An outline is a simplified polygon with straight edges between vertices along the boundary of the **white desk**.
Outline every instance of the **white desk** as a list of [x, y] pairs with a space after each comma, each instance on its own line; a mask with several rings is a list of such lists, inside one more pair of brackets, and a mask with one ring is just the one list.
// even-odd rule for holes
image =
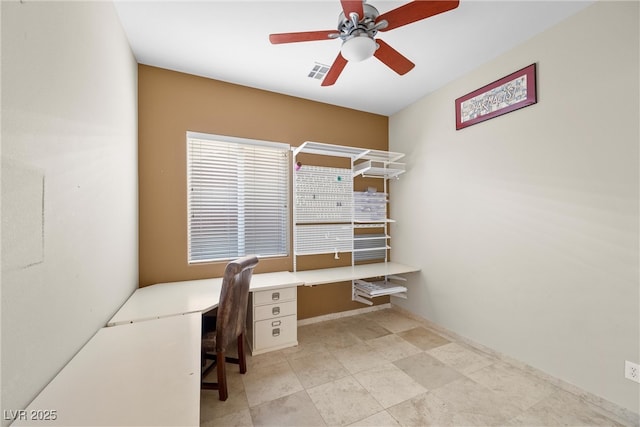
[[307, 286], [311, 286], [368, 278], [409, 273], [416, 272], [421, 269], [414, 267], [392, 262], [378, 263], [350, 266], [322, 269], [301, 271], [294, 273], [296, 278]]
[[[23, 420], [19, 419], [12, 425], [55, 425], [78, 426], [116, 425], [139, 426], [199, 426], [201, 316], [196, 314], [159, 319], [151, 322], [142, 322], [101, 329], [47, 386], [27, 408]], [[55, 420], [46, 421], [34, 419], [33, 415], [44, 415], [43, 410], [55, 410]]]
[[[111, 326], [189, 313], [204, 313], [218, 306], [222, 278], [196, 280], [162, 283], [137, 289], [106, 325]], [[293, 272], [282, 271], [280, 272], [253, 274], [251, 282], [250, 292], [304, 285], [311, 286], [380, 276], [409, 273], [419, 271], [419, 268], [392, 262], [360, 265]]]
[[[111, 326], [189, 313], [204, 313], [218, 306], [222, 282], [222, 278], [214, 278], [157, 284], [137, 289], [106, 325]], [[297, 286], [302, 284], [292, 272], [281, 272], [254, 274], [251, 280], [251, 292], [255, 291]]]

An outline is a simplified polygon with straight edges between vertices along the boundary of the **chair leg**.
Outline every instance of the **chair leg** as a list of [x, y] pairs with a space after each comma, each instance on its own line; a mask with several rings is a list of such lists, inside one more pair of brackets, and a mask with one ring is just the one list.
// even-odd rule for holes
[[217, 373], [217, 383], [211, 383], [201, 382], [201, 389], [211, 389], [219, 391], [219, 399], [222, 401], [226, 401], [228, 397], [228, 393], [226, 373], [226, 362], [235, 363], [239, 365], [241, 375], [247, 372], [246, 357], [244, 341], [244, 334], [242, 334], [237, 337], [238, 358], [227, 357], [224, 351], [218, 351], [214, 357], [203, 352], [203, 367], [204, 365], [204, 360], [210, 358], [215, 360], [217, 363], [211, 365], [203, 371], [203, 378], [208, 371], [214, 367], [216, 367]]
[[243, 374], [247, 372], [246, 361], [245, 349], [244, 344], [244, 333], [243, 333], [238, 336], [237, 340], [238, 360], [239, 365], [240, 369], [240, 373]]
[[219, 396], [219, 400], [226, 401], [228, 397], [227, 382], [226, 377], [225, 356], [224, 352], [219, 351], [217, 354], [217, 360], [220, 361], [217, 365], [217, 373]]

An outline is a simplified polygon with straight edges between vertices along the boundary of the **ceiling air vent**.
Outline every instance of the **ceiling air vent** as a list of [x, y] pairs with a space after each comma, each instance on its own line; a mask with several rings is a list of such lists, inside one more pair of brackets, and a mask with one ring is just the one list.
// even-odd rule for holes
[[316, 62], [313, 67], [311, 71], [308, 73], [308, 77], [313, 79], [322, 80], [328, 71], [330, 67], [327, 65]]

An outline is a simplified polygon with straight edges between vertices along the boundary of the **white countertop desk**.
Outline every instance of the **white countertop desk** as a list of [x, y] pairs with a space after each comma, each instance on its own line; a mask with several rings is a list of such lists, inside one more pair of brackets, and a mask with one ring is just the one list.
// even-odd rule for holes
[[[155, 284], [137, 289], [106, 325], [111, 326], [189, 313], [204, 313], [218, 306], [222, 282], [222, 278], [214, 278]], [[250, 287], [251, 292], [257, 291], [302, 285], [293, 272], [280, 272], [253, 274]]]
[[[204, 313], [218, 306], [222, 278], [214, 278], [157, 284], [137, 289], [107, 324], [111, 326], [189, 313]], [[254, 274], [252, 278], [250, 292], [303, 285], [310, 286], [381, 276], [408, 273], [419, 271], [419, 268], [393, 262], [341, 267], [291, 272], [284, 271], [278, 272]]]
[[[201, 316], [196, 314], [158, 319], [150, 322], [142, 322], [101, 329], [92, 338], [30, 404], [13, 425], [54, 425], [77, 426], [115, 425], [128, 426], [199, 426], [200, 399]], [[49, 415], [49, 421], [36, 419]]]
[[296, 278], [306, 286], [312, 286], [361, 279], [377, 277], [410, 273], [419, 271], [419, 268], [393, 262], [365, 264], [360, 265], [301, 271], [294, 273]]

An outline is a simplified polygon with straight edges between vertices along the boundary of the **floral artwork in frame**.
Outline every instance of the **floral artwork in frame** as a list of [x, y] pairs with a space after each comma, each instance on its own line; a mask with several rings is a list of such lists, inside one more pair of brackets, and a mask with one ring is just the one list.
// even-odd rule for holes
[[456, 131], [478, 123], [536, 103], [537, 99], [536, 76], [536, 65], [535, 63], [493, 82], [455, 100], [456, 116]]

